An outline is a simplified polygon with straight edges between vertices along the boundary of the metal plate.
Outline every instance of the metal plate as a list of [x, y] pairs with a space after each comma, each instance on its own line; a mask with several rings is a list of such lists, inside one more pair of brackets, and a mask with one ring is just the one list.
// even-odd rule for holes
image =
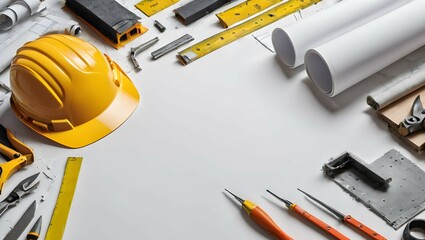
[[354, 169], [348, 169], [333, 178], [335, 182], [354, 197], [381, 217], [396, 230], [425, 209], [425, 172], [396, 150], [392, 149], [386, 153], [380, 158], [371, 163], [370, 166], [392, 178], [392, 181], [386, 189], [379, 189], [373, 188], [361, 179], [363, 174]]

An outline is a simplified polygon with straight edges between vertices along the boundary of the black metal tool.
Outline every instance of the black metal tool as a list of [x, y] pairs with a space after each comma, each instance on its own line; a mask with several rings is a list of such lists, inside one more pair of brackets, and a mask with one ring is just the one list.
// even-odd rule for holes
[[407, 116], [399, 125], [399, 133], [403, 136], [407, 136], [424, 128], [425, 111], [422, 104], [420, 97], [420, 95], [418, 95], [415, 99], [412, 105], [411, 110], [411, 115]]
[[415, 236], [416, 235], [411, 232], [416, 230], [413, 229], [424, 231], [425, 231], [425, 220], [423, 219], [415, 219], [413, 220], [407, 224], [403, 232], [403, 240], [420, 240], [424, 238], [419, 238]]

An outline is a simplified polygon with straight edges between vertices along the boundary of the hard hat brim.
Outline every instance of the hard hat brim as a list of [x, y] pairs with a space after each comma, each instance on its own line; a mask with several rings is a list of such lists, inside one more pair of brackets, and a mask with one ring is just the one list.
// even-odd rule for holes
[[[23, 117], [19, 117], [22, 122], [30, 128], [41, 135], [53, 141], [70, 148], [78, 148], [86, 146], [97, 141], [111, 133], [127, 120], [136, 108], [140, 100], [140, 96], [136, 88], [133, 83], [125, 73], [124, 74], [118, 66], [119, 72], [122, 76], [121, 88], [118, 92], [113, 102], [99, 115], [95, 118], [87, 122], [77, 126], [70, 130], [62, 131], [44, 131], [40, 128], [33, 125], [30, 121]], [[17, 116], [21, 116], [11, 96], [11, 107]]]

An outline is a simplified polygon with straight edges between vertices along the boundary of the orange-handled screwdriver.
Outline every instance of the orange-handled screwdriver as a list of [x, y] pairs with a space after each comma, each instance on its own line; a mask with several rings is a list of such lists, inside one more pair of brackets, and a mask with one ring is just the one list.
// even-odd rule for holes
[[226, 191], [232, 195], [235, 199], [241, 203], [243, 208], [250, 217], [253, 220], [257, 223], [267, 231], [273, 235], [276, 239], [281, 240], [294, 240], [290, 236], [283, 231], [271, 218], [268, 214], [257, 205], [249, 200], [245, 200], [237, 196], [228, 190], [226, 188], [225, 191]]
[[343, 222], [351, 225], [372, 239], [377, 240], [387, 240], [387, 239], [370, 228], [360, 222], [349, 215], [345, 215], [330, 206], [326, 204], [314, 197], [298, 188], [298, 190], [304, 194], [308, 197], [316, 202], [325, 208], [333, 214], [339, 219]]
[[303, 217], [334, 237], [335, 239], [342, 240], [349, 240], [351, 239], [347, 237], [326, 223], [314, 216], [309, 213], [300, 207], [300, 206], [280, 197], [268, 190], [265, 190], [269, 193], [281, 201], [285, 203], [286, 207], [291, 210]]

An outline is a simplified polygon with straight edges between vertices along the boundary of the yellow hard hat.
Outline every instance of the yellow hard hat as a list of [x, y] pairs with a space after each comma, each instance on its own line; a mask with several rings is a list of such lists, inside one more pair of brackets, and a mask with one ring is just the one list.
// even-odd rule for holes
[[13, 110], [24, 124], [45, 137], [70, 148], [79, 148], [92, 143], [104, 137], [120, 126], [132, 113], [137, 106], [140, 98], [137, 90], [129, 78], [118, 65], [92, 45], [76, 37], [60, 34], [53, 34], [44, 36], [34, 41], [27, 43], [18, 50], [10, 69], [10, 80], [12, 92], [11, 105]]

